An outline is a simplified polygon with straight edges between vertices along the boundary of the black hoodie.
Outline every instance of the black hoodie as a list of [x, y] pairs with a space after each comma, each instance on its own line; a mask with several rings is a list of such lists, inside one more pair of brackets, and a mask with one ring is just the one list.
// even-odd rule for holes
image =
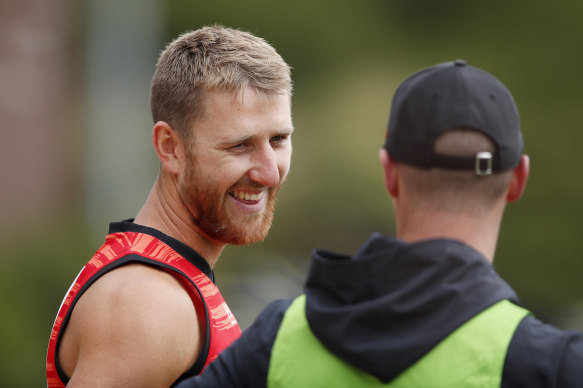
[[[374, 234], [357, 253], [351, 256], [320, 250], [315, 250], [305, 287], [307, 320], [314, 335], [336, 356], [385, 382], [389, 382], [420, 359], [441, 341], [467, 321], [493, 304], [506, 299], [518, 304], [518, 299], [514, 291], [498, 275], [491, 264], [477, 251], [461, 242], [443, 239], [428, 240], [410, 244], [394, 238]], [[510, 344], [504, 367], [502, 387], [583, 387], [583, 334], [572, 332], [564, 332], [528, 316], [519, 325]], [[276, 301], [269, 305], [259, 316], [253, 325], [199, 377], [184, 382], [177, 387], [265, 387], [273, 343], [283, 316], [291, 301]]]

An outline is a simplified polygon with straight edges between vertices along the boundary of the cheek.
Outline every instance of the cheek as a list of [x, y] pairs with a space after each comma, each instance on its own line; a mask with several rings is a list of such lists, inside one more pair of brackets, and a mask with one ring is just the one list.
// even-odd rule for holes
[[227, 189], [236, 184], [245, 176], [247, 171], [245, 163], [231, 163], [233, 164], [226, 165], [220, 168], [215, 169], [211, 172], [212, 176], [212, 181], [223, 189]]
[[290, 168], [291, 162], [291, 148], [285, 152], [282, 153], [278, 159], [278, 167], [282, 180], [288, 173]]

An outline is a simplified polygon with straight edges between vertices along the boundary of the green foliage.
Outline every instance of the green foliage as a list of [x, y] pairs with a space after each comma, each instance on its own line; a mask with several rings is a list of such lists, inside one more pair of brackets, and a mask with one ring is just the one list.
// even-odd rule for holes
[[46, 386], [45, 369], [46, 352], [50, 332], [60, 304], [69, 286], [81, 268], [91, 256], [97, 247], [91, 251], [79, 219], [60, 219], [48, 225], [40, 224], [7, 238], [2, 238], [2, 261], [0, 261], [0, 292], [3, 296], [3, 309], [4, 319], [0, 320], [0, 329], [2, 346], [0, 350], [0, 387], [35, 387]]

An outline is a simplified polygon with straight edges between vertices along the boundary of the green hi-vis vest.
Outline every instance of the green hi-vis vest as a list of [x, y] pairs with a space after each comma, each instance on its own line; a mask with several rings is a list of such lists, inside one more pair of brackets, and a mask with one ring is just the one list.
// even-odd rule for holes
[[289, 388], [324, 387], [328, 388], [357, 387], [389, 387], [394, 388], [409, 387], [500, 387], [503, 367], [508, 346], [518, 324], [530, 312], [506, 300], [499, 302], [477, 315], [451, 334], [417, 362], [387, 384], [335, 356], [323, 346], [310, 330], [305, 314], [305, 295], [295, 299], [285, 314], [273, 346], [267, 380], [267, 388]]

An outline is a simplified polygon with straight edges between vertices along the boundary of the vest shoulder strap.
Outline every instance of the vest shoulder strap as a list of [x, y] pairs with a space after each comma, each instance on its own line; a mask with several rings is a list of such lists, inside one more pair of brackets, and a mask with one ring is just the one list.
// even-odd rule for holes
[[416, 363], [391, 382], [391, 387], [396, 388], [418, 386], [422, 386], [430, 380], [435, 387], [466, 387], [470, 386], [489, 387], [500, 387], [503, 369], [509, 344], [519, 323], [530, 312], [507, 300], [503, 300], [486, 309], [471, 319], [447, 337]]
[[333, 387], [338, 388], [347, 387], [381, 387], [385, 386], [376, 378], [334, 356], [328, 349], [323, 346], [310, 330], [305, 313], [305, 294], [294, 300], [284, 315], [281, 325], [276, 337], [272, 350], [267, 379], [267, 387], [274, 388]]

